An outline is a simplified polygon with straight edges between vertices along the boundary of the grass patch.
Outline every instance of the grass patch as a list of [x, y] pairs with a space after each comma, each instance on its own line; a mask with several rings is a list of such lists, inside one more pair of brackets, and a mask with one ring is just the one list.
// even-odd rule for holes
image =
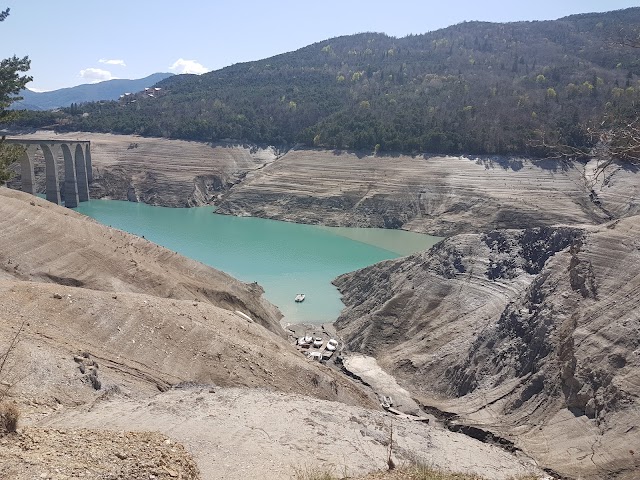
[[[438, 469], [422, 464], [413, 464], [408, 466], [401, 466], [392, 471], [382, 471], [369, 474], [359, 478], [362, 480], [487, 480], [486, 478], [477, 475], [458, 473]], [[538, 480], [539, 476], [531, 475], [514, 477], [513, 480]]]
[[304, 467], [294, 467], [294, 474], [296, 480], [338, 480], [338, 477], [334, 475], [332, 468], [320, 467], [306, 466]]

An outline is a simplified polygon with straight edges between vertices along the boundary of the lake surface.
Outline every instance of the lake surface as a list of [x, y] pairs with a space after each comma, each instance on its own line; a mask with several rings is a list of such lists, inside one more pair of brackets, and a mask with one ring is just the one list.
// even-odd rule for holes
[[[258, 282], [265, 290], [265, 297], [282, 311], [285, 323], [316, 323], [334, 322], [343, 306], [339, 292], [330, 282], [339, 275], [379, 262], [427, 249], [441, 238], [396, 230], [322, 227], [247, 217], [234, 217], [212, 213], [212, 207], [186, 208], [168, 208], [124, 201], [106, 200], [91, 200], [74, 209], [105, 224], [141, 236], [160, 245], [223, 271], [245, 282]], [[294, 303], [296, 293], [306, 293], [304, 303]]]

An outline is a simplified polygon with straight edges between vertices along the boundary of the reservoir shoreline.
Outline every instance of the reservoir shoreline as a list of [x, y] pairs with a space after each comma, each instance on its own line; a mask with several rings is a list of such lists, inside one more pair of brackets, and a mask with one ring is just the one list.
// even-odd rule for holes
[[[283, 314], [282, 324], [323, 324], [335, 321], [343, 307], [340, 294], [331, 283], [337, 276], [386, 260], [396, 259], [404, 255], [428, 249], [441, 238], [411, 232], [374, 229], [353, 229], [306, 225], [258, 218], [229, 216], [212, 213], [209, 207], [178, 209], [115, 200], [92, 200], [74, 209], [102, 223], [145, 238], [153, 242], [227, 273], [247, 283], [257, 282], [265, 289], [265, 298], [277, 306]], [[305, 302], [293, 302], [297, 293], [306, 293]]]

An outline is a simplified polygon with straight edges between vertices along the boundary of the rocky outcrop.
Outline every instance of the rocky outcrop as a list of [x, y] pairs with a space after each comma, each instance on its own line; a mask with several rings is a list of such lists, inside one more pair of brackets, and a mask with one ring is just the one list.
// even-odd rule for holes
[[[76, 138], [91, 141], [91, 149], [94, 179], [90, 187], [90, 198], [103, 198], [131, 201], [170, 207], [186, 207], [207, 205], [245, 177], [248, 172], [263, 167], [277, 158], [280, 153], [273, 147], [260, 147], [228, 143], [212, 144], [157, 138], [147, 138], [130, 135], [117, 135], [77, 132], [69, 135], [57, 135], [55, 139]], [[44, 176], [44, 162], [36, 155], [35, 171], [37, 190], [42, 193], [45, 189]], [[32, 135], [22, 135], [21, 138], [51, 138], [52, 132], [38, 132]], [[20, 188], [20, 178], [18, 177], [8, 185], [13, 188]], [[59, 178], [64, 179], [62, 162], [61, 161]]]
[[312, 150], [292, 150], [261, 170], [253, 172], [218, 201], [220, 213], [257, 216], [304, 223], [343, 226], [399, 228], [442, 236], [507, 228], [525, 228], [578, 223], [597, 224], [618, 216], [633, 214], [636, 210], [634, 195], [637, 191], [635, 171], [627, 166], [618, 165], [610, 166], [606, 173], [593, 178], [593, 165], [555, 160], [536, 160], [494, 157], [439, 157], [391, 155], [385, 156], [358, 155], [353, 153]]
[[638, 467], [637, 452], [627, 446], [640, 443], [640, 374], [640, 294], [640, 245], [636, 239], [640, 230], [640, 217], [634, 216], [598, 227], [571, 228], [563, 227], [490, 232], [480, 235], [461, 235], [444, 240], [430, 251], [377, 265], [340, 277], [336, 282], [347, 305], [336, 325], [351, 349], [375, 356], [384, 368], [397, 376], [424, 403], [459, 415], [460, 422], [491, 430], [514, 442], [545, 465], [566, 475], [584, 478], [633, 478]]

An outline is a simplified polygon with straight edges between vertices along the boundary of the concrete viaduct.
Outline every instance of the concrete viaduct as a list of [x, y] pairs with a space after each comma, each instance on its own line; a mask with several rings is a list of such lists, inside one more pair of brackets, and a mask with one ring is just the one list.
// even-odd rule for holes
[[[19, 139], [12, 139], [6, 138], [5, 142], [11, 144], [18, 144], [26, 147], [21, 159], [22, 191], [36, 195], [36, 191], [34, 171], [34, 161], [35, 153], [39, 148], [44, 154], [46, 179], [46, 199], [57, 204], [61, 204], [61, 190], [67, 207], [77, 207], [79, 202], [89, 201], [89, 189], [88, 185], [93, 179], [90, 146], [90, 141]], [[64, 182], [61, 186], [58, 177], [58, 164], [61, 150], [64, 163]]]

